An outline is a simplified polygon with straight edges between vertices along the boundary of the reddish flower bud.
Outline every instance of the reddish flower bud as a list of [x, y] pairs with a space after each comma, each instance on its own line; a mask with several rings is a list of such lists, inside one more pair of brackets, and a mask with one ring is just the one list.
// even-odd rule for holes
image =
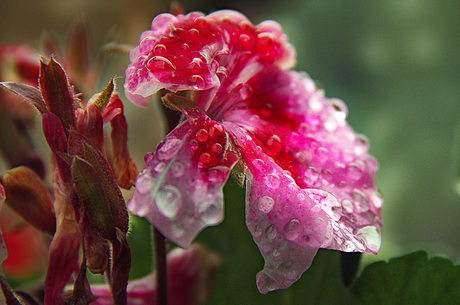
[[37, 174], [27, 167], [19, 167], [7, 172], [3, 178], [2, 181], [7, 199], [5, 203], [36, 228], [42, 231], [53, 235], [56, 228], [56, 222], [53, 204], [53, 199], [49, 190]]

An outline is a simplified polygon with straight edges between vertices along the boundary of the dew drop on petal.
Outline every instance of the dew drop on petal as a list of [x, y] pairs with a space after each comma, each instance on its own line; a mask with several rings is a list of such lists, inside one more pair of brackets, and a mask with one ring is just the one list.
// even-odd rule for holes
[[175, 216], [180, 208], [181, 207], [182, 197], [179, 189], [171, 185], [165, 185], [160, 187], [160, 188], [156, 193], [154, 198], [156, 202], [158, 208], [160, 212], [165, 216], [171, 218]]
[[296, 274], [297, 274], [295, 266], [290, 262], [282, 262], [278, 267], [278, 271], [287, 278], [293, 280], [291, 279], [296, 279]]
[[169, 160], [174, 157], [177, 153], [182, 144], [183, 141], [179, 139], [175, 138], [171, 137], [173, 138], [167, 138], [164, 142], [160, 144], [160, 146], [157, 150], [157, 155], [159, 160], [165, 161]]
[[177, 238], [181, 238], [185, 233], [185, 231], [184, 227], [181, 223], [175, 222], [174, 221], [171, 225], [171, 231], [173, 235]]
[[263, 196], [259, 201], [259, 210], [263, 212], [264, 213], [268, 213], [273, 209], [274, 205], [275, 202], [273, 198], [269, 196]]
[[201, 129], [196, 132], [196, 139], [200, 142], [206, 142], [208, 138], [208, 131], [205, 129]]
[[223, 152], [223, 148], [221, 144], [219, 143], [214, 143], [212, 146], [212, 151], [216, 153], [217, 154], [219, 154]]
[[184, 173], [184, 165], [182, 163], [178, 162], [174, 162], [171, 167], [171, 172], [174, 177], [177, 178], [181, 177]]
[[292, 144], [297, 144], [300, 138], [298, 133], [293, 132], [292, 134], [291, 132], [289, 139]]
[[191, 140], [190, 142], [190, 146], [192, 150], [197, 150], [199, 147], [198, 142], [195, 140]]
[[376, 253], [379, 249], [381, 244], [381, 239], [379, 230], [374, 226], [366, 226], [361, 228], [356, 232], [356, 236], [363, 238], [368, 249]]
[[221, 219], [222, 215], [222, 210], [218, 203], [216, 201], [212, 200], [207, 200], [198, 204], [197, 211], [198, 209], [198, 214], [199, 214], [202, 221], [209, 225], [213, 225], [218, 223]]
[[264, 181], [267, 187], [273, 188], [275, 189], [279, 187], [281, 181], [280, 180], [279, 176], [276, 174], [268, 174], [268, 175], [264, 177]]
[[272, 225], [268, 226], [265, 230], [265, 233], [268, 238], [270, 239], [274, 239], [276, 237], [277, 233], [277, 231], [274, 225]]
[[251, 40], [249, 36], [245, 34], [241, 34], [239, 38], [241, 43], [244, 47], [246, 47], [250, 44]]
[[145, 174], [140, 174], [136, 181], [136, 191], [137, 191], [142, 194], [144, 194], [151, 191], [153, 188], [155, 184], [155, 179], [149, 175]]
[[203, 162], [201, 163], [206, 164], [210, 162], [211, 161], [211, 157], [210, 154], [206, 153], [202, 153], [199, 158], [200, 162]]
[[274, 134], [266, 138], [265, 142], [264, 140], [264, 145], [266, 148], [269, 154], [273, 156], [277, 155], [281, 150], [282, 148], [282, 146], [280, 138], [278, 135]]
[[359, 213], [360, 212], [366, 212], [368, 211], [370, 206], [369, 201], [369, 199], [366, 194], [358, 190], [355, 190], [352, 195], [352, 197], [355, 203], [355, 206]]
[[336, 121], [333, 117], [329, 117], [324, 123], [324, 127], [326, 131], [332, 132], [336, 130], [338, 126], [338, 125]]
[[262, 229], [260, 225], [256, 225], [254, 228], [254, 237], [257, 237], [261, 235], [262, 233]]
[[284, 227], [284, 230], [286, 234], [286, 239], [289, 240], [294, 240], [298, 237], [301, 232], [302, 227], [300, 221], [297, 219], [293, 219], [287, 223]]
[[359, 180], [362, 176], [363, 173], [361, 168], [358, 164], [354, 163], [351, 163], [348, 167], [348, 175], [351, 179], [355, 180]]
[[344, 243], [343, 241], [342, 247], [342, 251], [347, 252], [351, 252], [355, 250], [356, 248], [354, 243], [348, 240], [347, 239]]
[[165, 169], [166, 165], [164, 162], [160, 162], [154, 166], [154, 170], [159, 173], [160, 173]]
[[199, 75], [192, 75], [189, 80], [191, 84], [195, 90], [203, 90], [205, 87], [205, 81], [203, 77]]
[[382, 207], [383, 203], [383, 199], [380, 193], [376, 192], [374, 192], [371, 196], [372, 201], [375, 207], [380, 208]]
[[158, 56], [162, 56], [166, 55], [167, 51], [166, 46], [162, 44], [159, 44], [154, 47], [154, 55]]
[[348, 199], [344, 199], [342, 202], [342, 206], [344, 211], [347, 213], [353, 213], [354, 209], [352, 201]]

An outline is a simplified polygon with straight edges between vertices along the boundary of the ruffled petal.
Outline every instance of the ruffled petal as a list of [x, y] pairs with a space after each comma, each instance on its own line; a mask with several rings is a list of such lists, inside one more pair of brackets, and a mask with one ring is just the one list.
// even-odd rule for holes
[[240, 147], [242, 158], [247, 168], [246, 175], [247, 179], [246, 190], [246, 223], [265, 261], [264, 269], [257, 274], [257, 284], [260, 291], [264, 293], [274, 290], [288, 287], [300, 277], [304, 271], [308, 269], [318, 249], [328, 242], [332, 237], [330, 220], [327, 214], [318, 203], [309, 197], [311, 192], [301, 189], [289, 173], [275, 163], [273, 159], [263, 152], [262, 148], [256, 144], [252, 135], [242, 128], [228, 125]]
[[133, 197], [127, 204], [131, 212], [148, 220], [169, 239], [182, 247], [188, 247], [195, 237], [204, 227], [220, 223], [223, 217], [223, 196], [222, 189], [232, 168], [237, 161], [237, 155], [232, 150], [227, 134], [219, 123], [211, 120], [200, 111], [190, 110], [188, 114], [189, 120], [184, 122], [171, 132], [158, 146], [155, 152], [147, 155], [145, 168], [139, 175], [136, 181], [136, 187]]
[[378, 163], [367, 152], [367, 144], [347, 125], [345, 105], [337, 100], [328, 100], [314, 85], [313, 81], [304, 74], [271, 68], [266, 69], [249, 81], [245, 89], [247, 107], [226, 113], [224, 126], [232, 134], [247, 169], [247, 224], [265, 260], [265, 267], [258, 276], [258, 285], [261, 292], [288, 287], [308, 268], [318, 248], [336, 249], [347, 252], [357, 251], [376, 254], [380, 245], [380, 232], [382, 224], [381, 212], [382, 200], [373, 182]]
[[[265, 22], [257, 26], [252, 25], [246, 17], [239, 13], [227, 10], [217, 12], [207, 16], [196, 12], [185, 15], [174, 16], [166, 14], [159, 15], [152, 23], [152, 30], [144, 32], [141, 37], [140, 45], [133, 50], [130, 55], [131, 63], [126, 71], [125, 89], [127, 96], [132, 102], [142, 106], [146, 106], [148, 97], [163, 88], [175, 92], [182, 90], [204, 91], [210, 89], [220, 87], [223, 95], [230, 92], [232, 88], [252, 77], [263, 65], [276, 65], [284, 68], [291, 67], [295, 62], [295, 52], [293, 48], [287, 41], [287, 37], [277, 22]], [[212, 97], [206, 95], [201, 106], [199, 100], [198, 105], [207, 110]], [[222, 101], [222, 96], [217, 100]]]

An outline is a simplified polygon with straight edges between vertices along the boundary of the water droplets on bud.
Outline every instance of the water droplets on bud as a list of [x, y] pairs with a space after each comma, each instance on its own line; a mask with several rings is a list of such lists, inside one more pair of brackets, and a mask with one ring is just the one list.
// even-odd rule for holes
[[299, 134], [295, 132], [293, 132], [292, 134], [291, 132], [289, 139], [292, 144], [297, 144], [300, 138]]
[[279, 176], [276, 174], [268, 174], [268, 175], [264, 177], [264, 182], [267, 187], [274, 188], [274, 189], [278, 188], [281, 182]]
[[200, 162], [203, 162], [201, 163], [206, 164], [210, 162], [211, 161], [211, 157], [210, 154], [206, 153], [202, 153], [199, 158]]
[[223, 148], [221, 144], [217, 143], [215, 143], [211, 146], [213, 147], [211, 148], [213, 152], [217, 154], [221, 154], [223, 152]]
[[196, 139], [200, 142], [206, 142], [208, 138], [208, 131], [205, 129], [201, 129], [196, 132]]
[[182, 145], [183, 141], [179, 139], [172, 137], [171, 138], [167, 138], [164, 142], [162, 142], [156, 152], [159, 160], [165, 161], [169, 160], [175, 156]]
[[219, 223], [222, 217], [222, 209], [219, 203], [213, 200], [206, 200], [198, 204], [197, 209], [198, 214], [199, 214], [202, 221], [209, 225], [213, 225]]
[[358, 190], [354, 190], [352, 197], [354, 201], [356, 209], [359, 211], [357, 212], [366, 212], [368, 211], [370, 206], [369, 201], [369, 199], [366, 194]]
[[301, 223], [298, 219], [293, 219], [284, 225], [284, 230], [286, 234], [286, 239], [289, 240], [293, 240], [297, 239], [297, 238], [301, 232], [302, 228]]
[[239, 39], [243, 47], [248, 47], [250, 45], [251, 41], [251, 39], [249, 35], [245, 34], [241, 34], [239, 37]]
[[258, 209], [264, 213], [268, 213], [273, 209], [275, 202], [273, 198], [269, 196], [265, 196], [261, 198], [260, 198], [258, 207], [260, 208]]
[[176, 216], [179, 209], [180, 209], [182, 201], [182, 196], [178, 188], [171, 185], [162, 185], [156, 193], [154, 197], [156, 203], [159, 211], [165, 216], [171, 218]]
[[336, 130], [338, 126], [337, 122], [334, 117], [329, 117], [324, 123], [324, 127], [327, 131], [332, 132]]
[[254, 230], [254, 237], [257, 237], [261, 235], [262, 233], [262, 227], [259, 225], [255, 225]]

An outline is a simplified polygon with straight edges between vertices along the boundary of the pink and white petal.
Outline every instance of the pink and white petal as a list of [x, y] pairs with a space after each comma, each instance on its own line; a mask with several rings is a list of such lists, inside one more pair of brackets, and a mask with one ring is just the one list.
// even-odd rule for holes
[[257, 276], [257, 284], [260, 291], [264, 293], [274, 290], [288, 287], [300, 277], [304, 271], [308, 269], [318, 249], [329, 243], [332, 238], [332, 231], [331, 222], [325, 209], [315, 198], [315, 191], [301, 189], [289, 173], [282, 168], [257, 145], [257, 140], [247, 131], [228, 122], [225, 126], [230, 130], [240, 150], [243, 161], [247, 167], [246, 174], [247, 179], [246, 192], [246, 223], [265, 261], [264, 269]]
[[133, 197], [128, 203], [128, 207], [131, 212], [148, 220], [169, 239], [182, 247], [188, 247], [200, 230], [208, 226], [220, 223], [223, 217], [223, 198], [222, 189], [232, 168], [237, 161], [237, 155], [231, 149], [231, 145], [227, 134], [219, 123], [211, 120], [200, 112], [189, 113], [189, 121], [185, 121], [169, 134], [165, 138], [158, 146], [155, 152], [147, 155], [145, 168], [139, 175], [136, 181], [136, 187]]
[[356, 134], [346, 121], [347, 107], [339, 100], [325, 98], [323, 92], [315, 87], [313, 81], [305, 74], [281, 71], [277, 69], [267, 69], [250, 80], [248, 84], [251, 88], [246, 99], [248, 109], [232, 111], [225, 118], [236, 122], [238, 117], [246, 117], [238, 124], [251, 132], [261, 148], [280, 167], [289, 172], [299, 187], [306, 190], [316, 190], [316, 198], [320, 203], [327, 202], [329, 215], [334, 233], [334, 240], [322, 247], [344, 251], [358, 251], [376, 254], [380, 244], [380, 233], [382, 225], [381, 209], [383, 201], [375, 186], [375, 174], [378, 167], [377, 161], [368, 154], [368, 143], [363, 137]]

